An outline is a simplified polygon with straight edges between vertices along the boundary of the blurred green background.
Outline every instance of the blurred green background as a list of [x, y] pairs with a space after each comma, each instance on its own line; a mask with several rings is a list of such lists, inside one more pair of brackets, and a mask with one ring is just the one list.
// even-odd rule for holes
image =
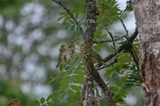
[[72, 34], [63, 28], [57, 21], [58, 15], [57, 13], [63, 10], [51, 1], [47, 0], [1, 0], [0, 3], [0, 106], [3, 106], [11, 99], [19, 98], [23, 106], [34, 106], [34, 100], [47, 96], [53, 91], [51, 90], [56, 89], [55, 83], [54, 85], [49, 84], [50, 76], [56, 76], [57, 70], [55, 67], [58, 54], [59, 50], [60, 42], [66, 42], [73, 38]]

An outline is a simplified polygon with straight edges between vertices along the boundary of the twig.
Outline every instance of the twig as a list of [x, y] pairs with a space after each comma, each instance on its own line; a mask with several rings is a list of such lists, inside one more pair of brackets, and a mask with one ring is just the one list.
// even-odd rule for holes
[[139, 69], [138, 57], [134, 48], [132, 45], [132, 44], [128, 38], [129, 36], [128, 35], [128, 31], [122, 19], [118, 16], [118, 17], [121, 22], [123, 26], [127, 36], [124, 37], [128, 40], [129, 45], [130, 44], [129, 48], [126, 49], [131, 55], [133, 59], [136, 64], [138, 71]]
[[[130, 46], [130, 44], [127, 39], [117, 50], [118, 54], [119, 53], [125, 49], [129, 44]], [[136, 37], [137, 37], [138, 33], [137, 29], [136, 28], [134, 32], [128, 39], [130, 40], [131, 44]], [[112, 53], [114, 54], [111, 54], [104, 59], [104, 62], [107, 62], [113, 58], [116, 54], [117, 53]]]
[[117, 41], [124, 37], [125, 36], [127, 36], [125, 35], [123, 36], [122, 36], [118, 38], [113, 39], [113, 40], [103, 39], [105, 40], [96, 40], [92, 42], [94, 43], [103, 43], [110, 42], [114, 41], [112, 40]]
[[118, 18], [121, 22], [123, 26], [127, 36], [129, 35], [128, 32], [128, 31], [122, 19], [118, 16], [117, 15]]
[[114, 49], [116, 49], [115, 46], [115, 42], [112, 34], [106, 27], [106, 29], [112, 40], [113, 45]]
[[115, 49], [116, 54], [118, 54], [116, 48], [114, 39], [112, 34], [106, 27], [106, 29], [112, 40], [114, 51]]
[[107, 85], [101, 77], [97, 71], [97, 69], [96, 71], [94, 67], [94, 71], [93, 69], [94, 73], [92, 73], [92, 75], [95, 81], [96, 81], [103, 91], [105, 95], [106, 101], [107, 99], [108, 106], [116, 106], [114, 101], [113, 100], [113, 95], [109, 89]]
[[133, 60], [136, 64], [138, 70], [139, 70], [139, 66], [138, 57], [134, 48], [132, 45], [132, 44], [128, 38], [129, 37], [125, 37], [128, 41], [129, 44], [131, 44], [127, 47], [129, 48], [124, 49], [130, 53], [133, 59]]
[[114, 61], [106, 65], [102, 66], [96, 69], [99, 70], [104, 69], [104, 68], [112, 66], [113, 64], [117, 62], [116, 59]]
[[79, 23], [74, 16], [70, 11], [71, 10], [67, 8], [62, 1], [58, 0], [51, 0], [56, 3], [64, 9], [75, 23], [78, 27], [79, 24], [80, 28], [80, 30], [84, 35], [84, 32], [82, 28]]

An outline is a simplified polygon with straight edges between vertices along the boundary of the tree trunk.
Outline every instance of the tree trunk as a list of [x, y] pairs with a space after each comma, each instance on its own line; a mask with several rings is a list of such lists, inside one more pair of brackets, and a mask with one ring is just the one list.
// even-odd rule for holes
[[137, 28], [139, 33], [140, 41], [140, 64], [139, 64], [142, 76], [142, 80], [143, 82], [142, 84], [145, 90], [145, 96], [146, 106], [160, 106], [160, 0], [132, 0], [135, 15], [136, 19]]

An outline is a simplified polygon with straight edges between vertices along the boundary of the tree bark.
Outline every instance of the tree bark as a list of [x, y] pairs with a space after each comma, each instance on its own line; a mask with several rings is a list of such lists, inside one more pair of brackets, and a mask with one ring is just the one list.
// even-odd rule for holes
[[93, 51], [92, 47], [93, 45], [93, 41], [92, 39], [96, 30], [97, 24], [97, 17], [99, 13], [95, 0], [85, 0], [86, 7], [87, 23], [87, 28], [84, 35], [83, 34], [84, 46], [82, 51], [84, 67], [86, 78], [85, 76], [86, 81], [85, 85], [82, 91], [82, 101], [81, 105], [84, 106], [96, 106], [96, 98], [94, 92], [94, 82], [95, 80], [105, 93], [106, 98], [108, 106], [115, 106], [115, 103], [113, 99], [112, 94], [103, 80], [100, 76], [98, 72], [97, 71], [94, 66], [94, 62], [92, 61], [93, 55]]
[[145, 92], [145, 101], [146, 106], [160, 106], [160, 0], [132, 0], [136, 21], [137, 28], [139, 33], [140, 45], [140, 60], [139, 64], [141, 72], [142, 78], [143, 83], [142, 84], [144, 88]]

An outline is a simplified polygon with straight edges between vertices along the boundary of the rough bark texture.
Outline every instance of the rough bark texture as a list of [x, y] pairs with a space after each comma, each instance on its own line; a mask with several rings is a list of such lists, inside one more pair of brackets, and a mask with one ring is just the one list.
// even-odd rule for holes
[[82, 91], [83, 92], [82, 99], [83, 97], [82, 104], [80, 105], [85, 106], [95, 106], [96, 104], [96, 98], [94, 92], [94, 82], [95, 80], [105, 93], [107, 102], [109, 106], [115, 106], [115, 104], [113, 100], [112, 94], [109, 90], [107, 86], [97, 71], [94, 66], [94, 62], [92, 60], [93, 54], [92, 56], [93, 51], [92, 46], [93, 46], [93, 42], [92, 39], [94, 34], [96, 30], [97, 24], [97, 15], [99, 14], [98, 9], [96, 5], [96, 4], [95, 0], [85, 0], [86, 5], [87, 23], [87, 28], [83, 37], [84, 42], [84, 46], [83, 50], [85, 52], [81, 54], [83, 54], [83, 60], [85, 72], [86, 78], [86, 82], [84, 87]]
[[141, 71], [143, 84], [142, 84], [145, 90], [146, 106], [160, 106], [160, 0], [132, 0], [133, 5], [134, 7], [134, 11], [136, 19], [136, 22], [140, 38], [140, 69]]

